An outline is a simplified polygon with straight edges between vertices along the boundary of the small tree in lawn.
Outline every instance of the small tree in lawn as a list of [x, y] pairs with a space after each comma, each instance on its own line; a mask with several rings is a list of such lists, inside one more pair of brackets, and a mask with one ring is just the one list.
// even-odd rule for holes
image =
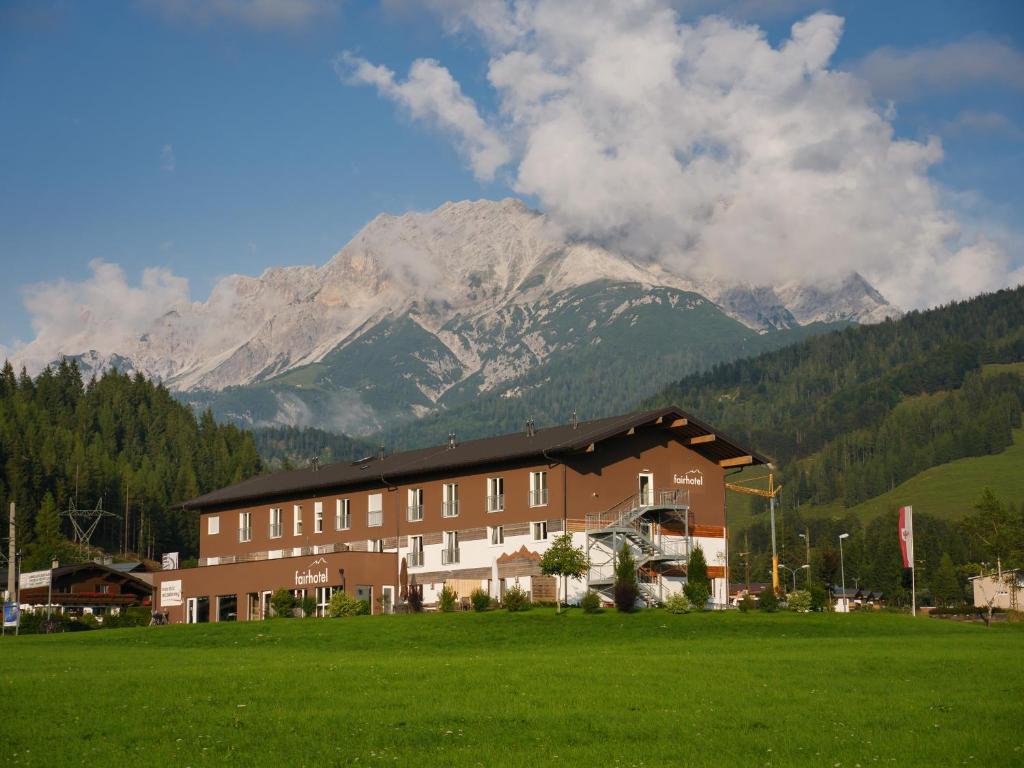
[[[562, 588], [563, 599], [567, 602], [567, 577], [577, 579], [583, 577], [591, 565], [582, 547], [573, 547], [571, 534], [567, 533], [556, 538], [552, 544], [541, 558], [540, 567], [542, 574], [558, 576], [562, 578]], [[556, 612], [560, 613], [561, 601], [556, 600]]]
[[615, 568], [614, 601], [618, 610], [624, 612], [631, 612], [635, 609], [639, 594], [636, 572], [636, 564], [628, 545], [624, 543], [617, 557]]
[[702, 548], [696, 544], [689, 558], [687, 568], [687, 581], [683, 591], [697, 610], [704, 610], [711, 592], [706, 560]]

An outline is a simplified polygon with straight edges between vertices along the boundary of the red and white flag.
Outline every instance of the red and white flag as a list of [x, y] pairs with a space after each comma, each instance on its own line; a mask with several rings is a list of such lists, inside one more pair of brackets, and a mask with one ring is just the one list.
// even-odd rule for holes
[[906, 506], [899, 509], [899, 530], [900, 544], [904, 568], [914, 568], [914, 559], [913, 530], [912, 517], [912, 506]]

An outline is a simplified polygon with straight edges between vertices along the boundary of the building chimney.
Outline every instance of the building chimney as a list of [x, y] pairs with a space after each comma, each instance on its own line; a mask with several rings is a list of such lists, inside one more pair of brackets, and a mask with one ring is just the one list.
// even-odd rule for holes
[[455, 432], [450, 432], [448, 436], [448, 448], [453, 450], [456, 446], [456, 436]]
[[383, 461], [385, 458], [386, 454], [385, 450], [385, 446], [381, 443], [378, 450], [378, 460]]
[[320, 460], [318, 456], [313, 456], [310, 462], [310, 467], [314, 472], [319, 470], [320, 466]]
[[526, 434], [530, 437], [534, 436], [535, 432], [535, 425], [534, 420], [531, 418], [526, 421]]
[[578, 421], [577, 414], [576, 410], [574, 409], [571, 416], [571, 427], [574, 431], [578, 426]]

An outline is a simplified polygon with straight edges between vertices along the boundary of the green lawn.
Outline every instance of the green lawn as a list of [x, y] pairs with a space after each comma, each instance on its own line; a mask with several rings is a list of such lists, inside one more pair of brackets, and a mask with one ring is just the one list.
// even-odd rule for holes
[[576, 610], [557, 618], [550, 608], [522, 614], [419, 615], [131, 629], [9, 639], [0, 644], [1, 715], [5, 765], [298, 765], [509, 766], [719, 766], [1020, 765], [1024, 760], [1024, 732], [1017, 727], [1024, 709], [1024, 625], [980, 626], [898, 615], [694, 614], [674, 617], [661, 611], [587, 616]]

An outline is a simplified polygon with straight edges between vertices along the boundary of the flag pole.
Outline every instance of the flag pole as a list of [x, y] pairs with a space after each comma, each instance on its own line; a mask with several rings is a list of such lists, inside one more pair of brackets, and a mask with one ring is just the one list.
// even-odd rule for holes
[[912, 559], [911, 564], [912, 590], [912, 616], [916, 616], [916, 567]]

